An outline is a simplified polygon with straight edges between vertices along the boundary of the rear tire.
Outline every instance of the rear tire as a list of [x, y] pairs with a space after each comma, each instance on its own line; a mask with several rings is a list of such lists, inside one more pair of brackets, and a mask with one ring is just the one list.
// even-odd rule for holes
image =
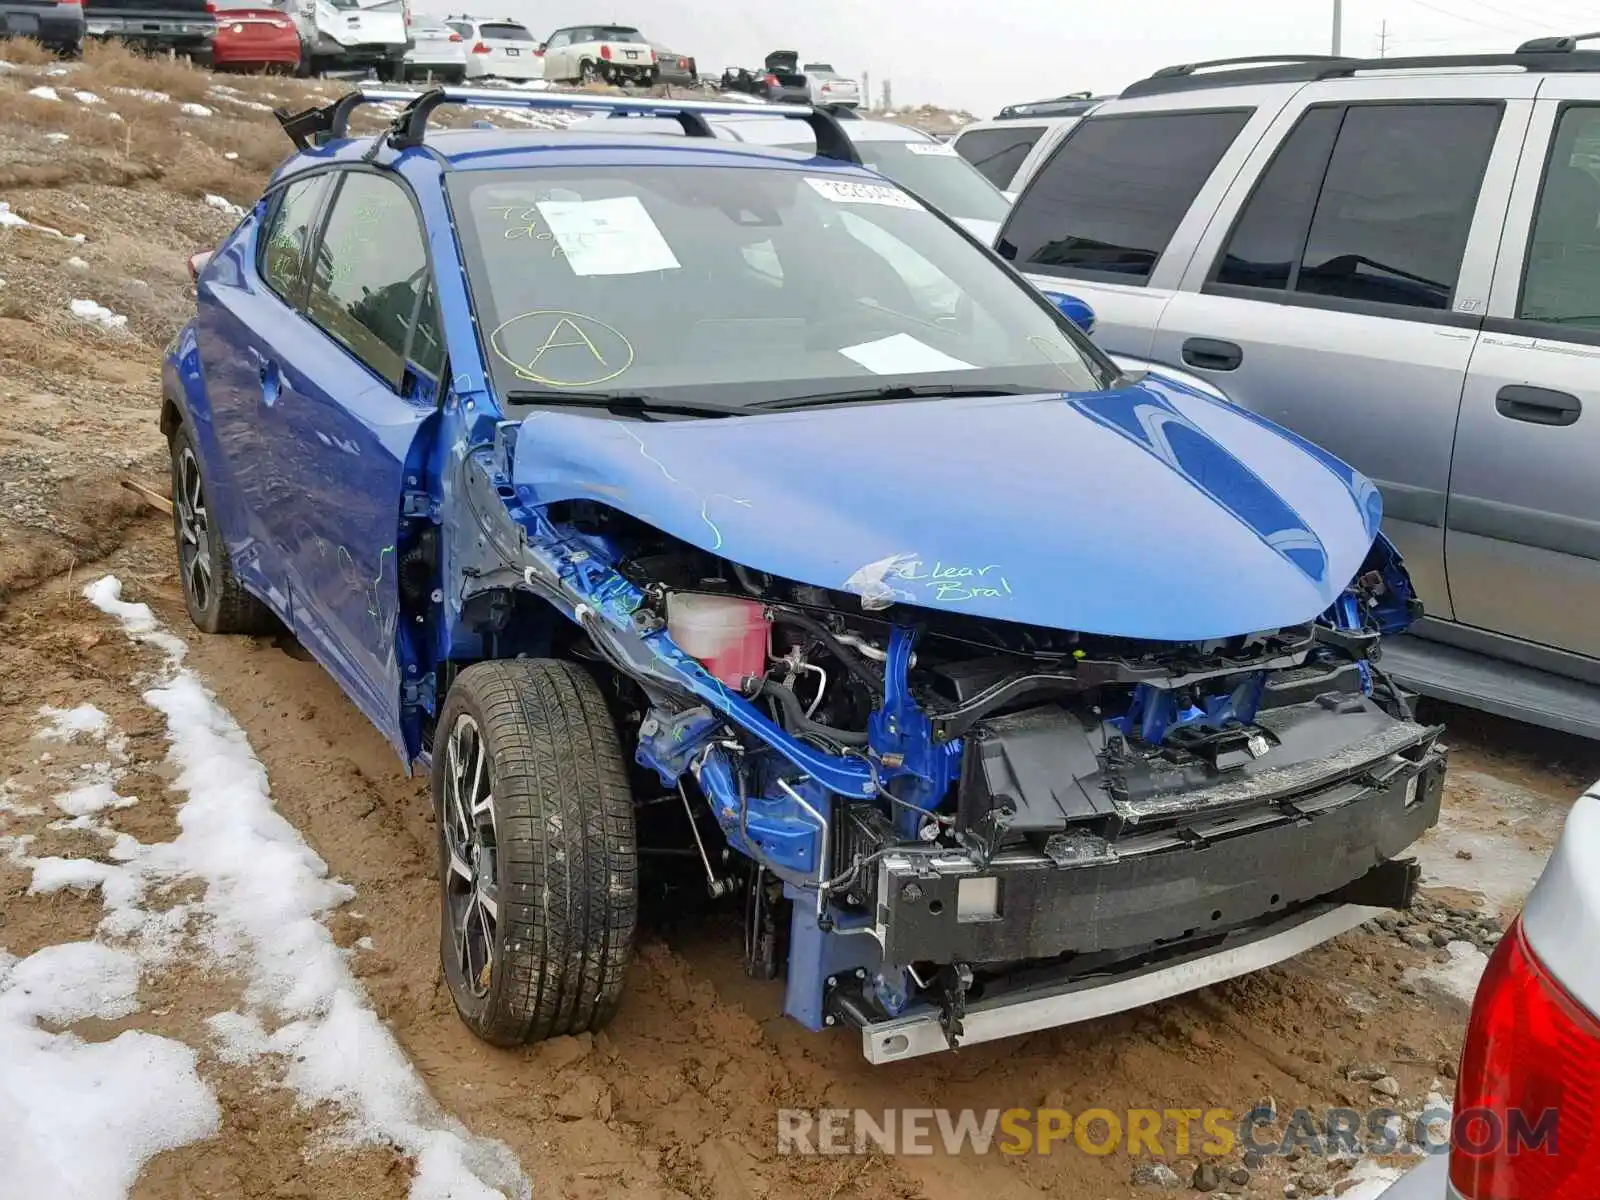
[[192, 622], [205, 633], [261, 634], [272, 631], [278, 624], [269, 607], [242, 587], [234, 573], [225, 541], [213, 522], [199, 457], [185, 423], [175, 425], [169, 438], [175, 546], [185, 605]]
[[432, 754], [432, 789], [439, 832], [442, 968], [458, 1013], [476, 1036], [505, 1047], [600, 1028], [615, 1015], [632, 952], [637, 912], [635, 827], [630, 785], [613, 721], [595, 678], [574, 664], [551, 660], [512, 660], [474, 664], [456, 676], [439, 717]]
[[404, 57], [380, 60], [376, 65], [376, 74], [380, 82], [399, 82], [404, 80], [406, 70]]
[[579, 82], [583, 84], [594, 84], [600, 82], [600, 77], [595, 64], [592, 60], [582, 60], [579, 71]]

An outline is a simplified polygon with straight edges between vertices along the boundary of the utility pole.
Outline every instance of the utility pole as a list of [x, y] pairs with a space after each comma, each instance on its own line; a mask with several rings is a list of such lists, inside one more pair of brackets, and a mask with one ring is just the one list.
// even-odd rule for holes
[[1381, 60], [1386, 57], [1387, 33], [1387, 21], [1383, 20], [1380, 24], [1380, 32], [1378, 40], [1378, 56]]
[[1341, 55], [1342, 28], [1342, 0], [1333, 0], [1331, 51], [1332, 55], [1336, 57]]
[[862, 74], [861, 87], [861, 92], [865, 106], [870, 111], [873, 106], [873, 100], [871, 88], [871, 80], [870, 71], [864, 70]]

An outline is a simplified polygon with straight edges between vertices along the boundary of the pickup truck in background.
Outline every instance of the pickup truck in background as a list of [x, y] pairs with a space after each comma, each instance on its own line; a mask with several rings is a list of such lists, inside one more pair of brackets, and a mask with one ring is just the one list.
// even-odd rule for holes
[[211, 66], [216, 21], [207, 0], [86, 0], [84, 7], [85, 29], [89, 37], [116, 38], [137, 49], [176, 52], [204, 66]]
[[294, 5], [293, 14], [303, 48], [302, 68], [312, 76], [328, 70], [373, 69], [381, 81], [404, 79], [406, 55], [413, 45], [409, 32], [410, 12], [406, 0], [286, 0]]

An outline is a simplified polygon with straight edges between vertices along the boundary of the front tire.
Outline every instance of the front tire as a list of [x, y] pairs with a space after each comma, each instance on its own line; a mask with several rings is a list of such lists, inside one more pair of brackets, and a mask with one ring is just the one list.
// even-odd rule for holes
[[600, 83], [600, 76], [595, 63], [591, 60], [583, 60], [580, 66], [579, 82], [586, 85]]
[[508, 1046], [601, 1028], [615, 1015], [632, 951], [637, 912], [635, 827], [630, 786], [614, 723], [595, 679], [577, 665], [548, 659], [475, 663], [456, 676], [438, 720], [432, 755], [432, 789], [439, 830], [442, 967], [461, 1020], [478, 1036], [495, 1045]]
[[179, 423], [169, 437], [174, 533], [179, 572], [186, 608], [193, 623], [204, 632], [254, 634], [269, 632], [276, 626], [276, 618], [262, 601], [244, 589], [235, 576], [225, 541], [214, 523], [198, 455], [186, 424]]

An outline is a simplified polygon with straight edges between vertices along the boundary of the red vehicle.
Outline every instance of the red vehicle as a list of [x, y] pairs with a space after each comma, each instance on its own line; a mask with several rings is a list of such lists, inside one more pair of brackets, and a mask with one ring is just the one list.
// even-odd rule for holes
[[274, 6], [271, 0], [208, 0], [207, 8], [215, 15], [217, 26], [213, 49], [213, 65], [215, 69], [248, 71], [275, 70], [291, 74], [299, 67], [302, 51], [300, 38], [294, 22], [287, 12]]

